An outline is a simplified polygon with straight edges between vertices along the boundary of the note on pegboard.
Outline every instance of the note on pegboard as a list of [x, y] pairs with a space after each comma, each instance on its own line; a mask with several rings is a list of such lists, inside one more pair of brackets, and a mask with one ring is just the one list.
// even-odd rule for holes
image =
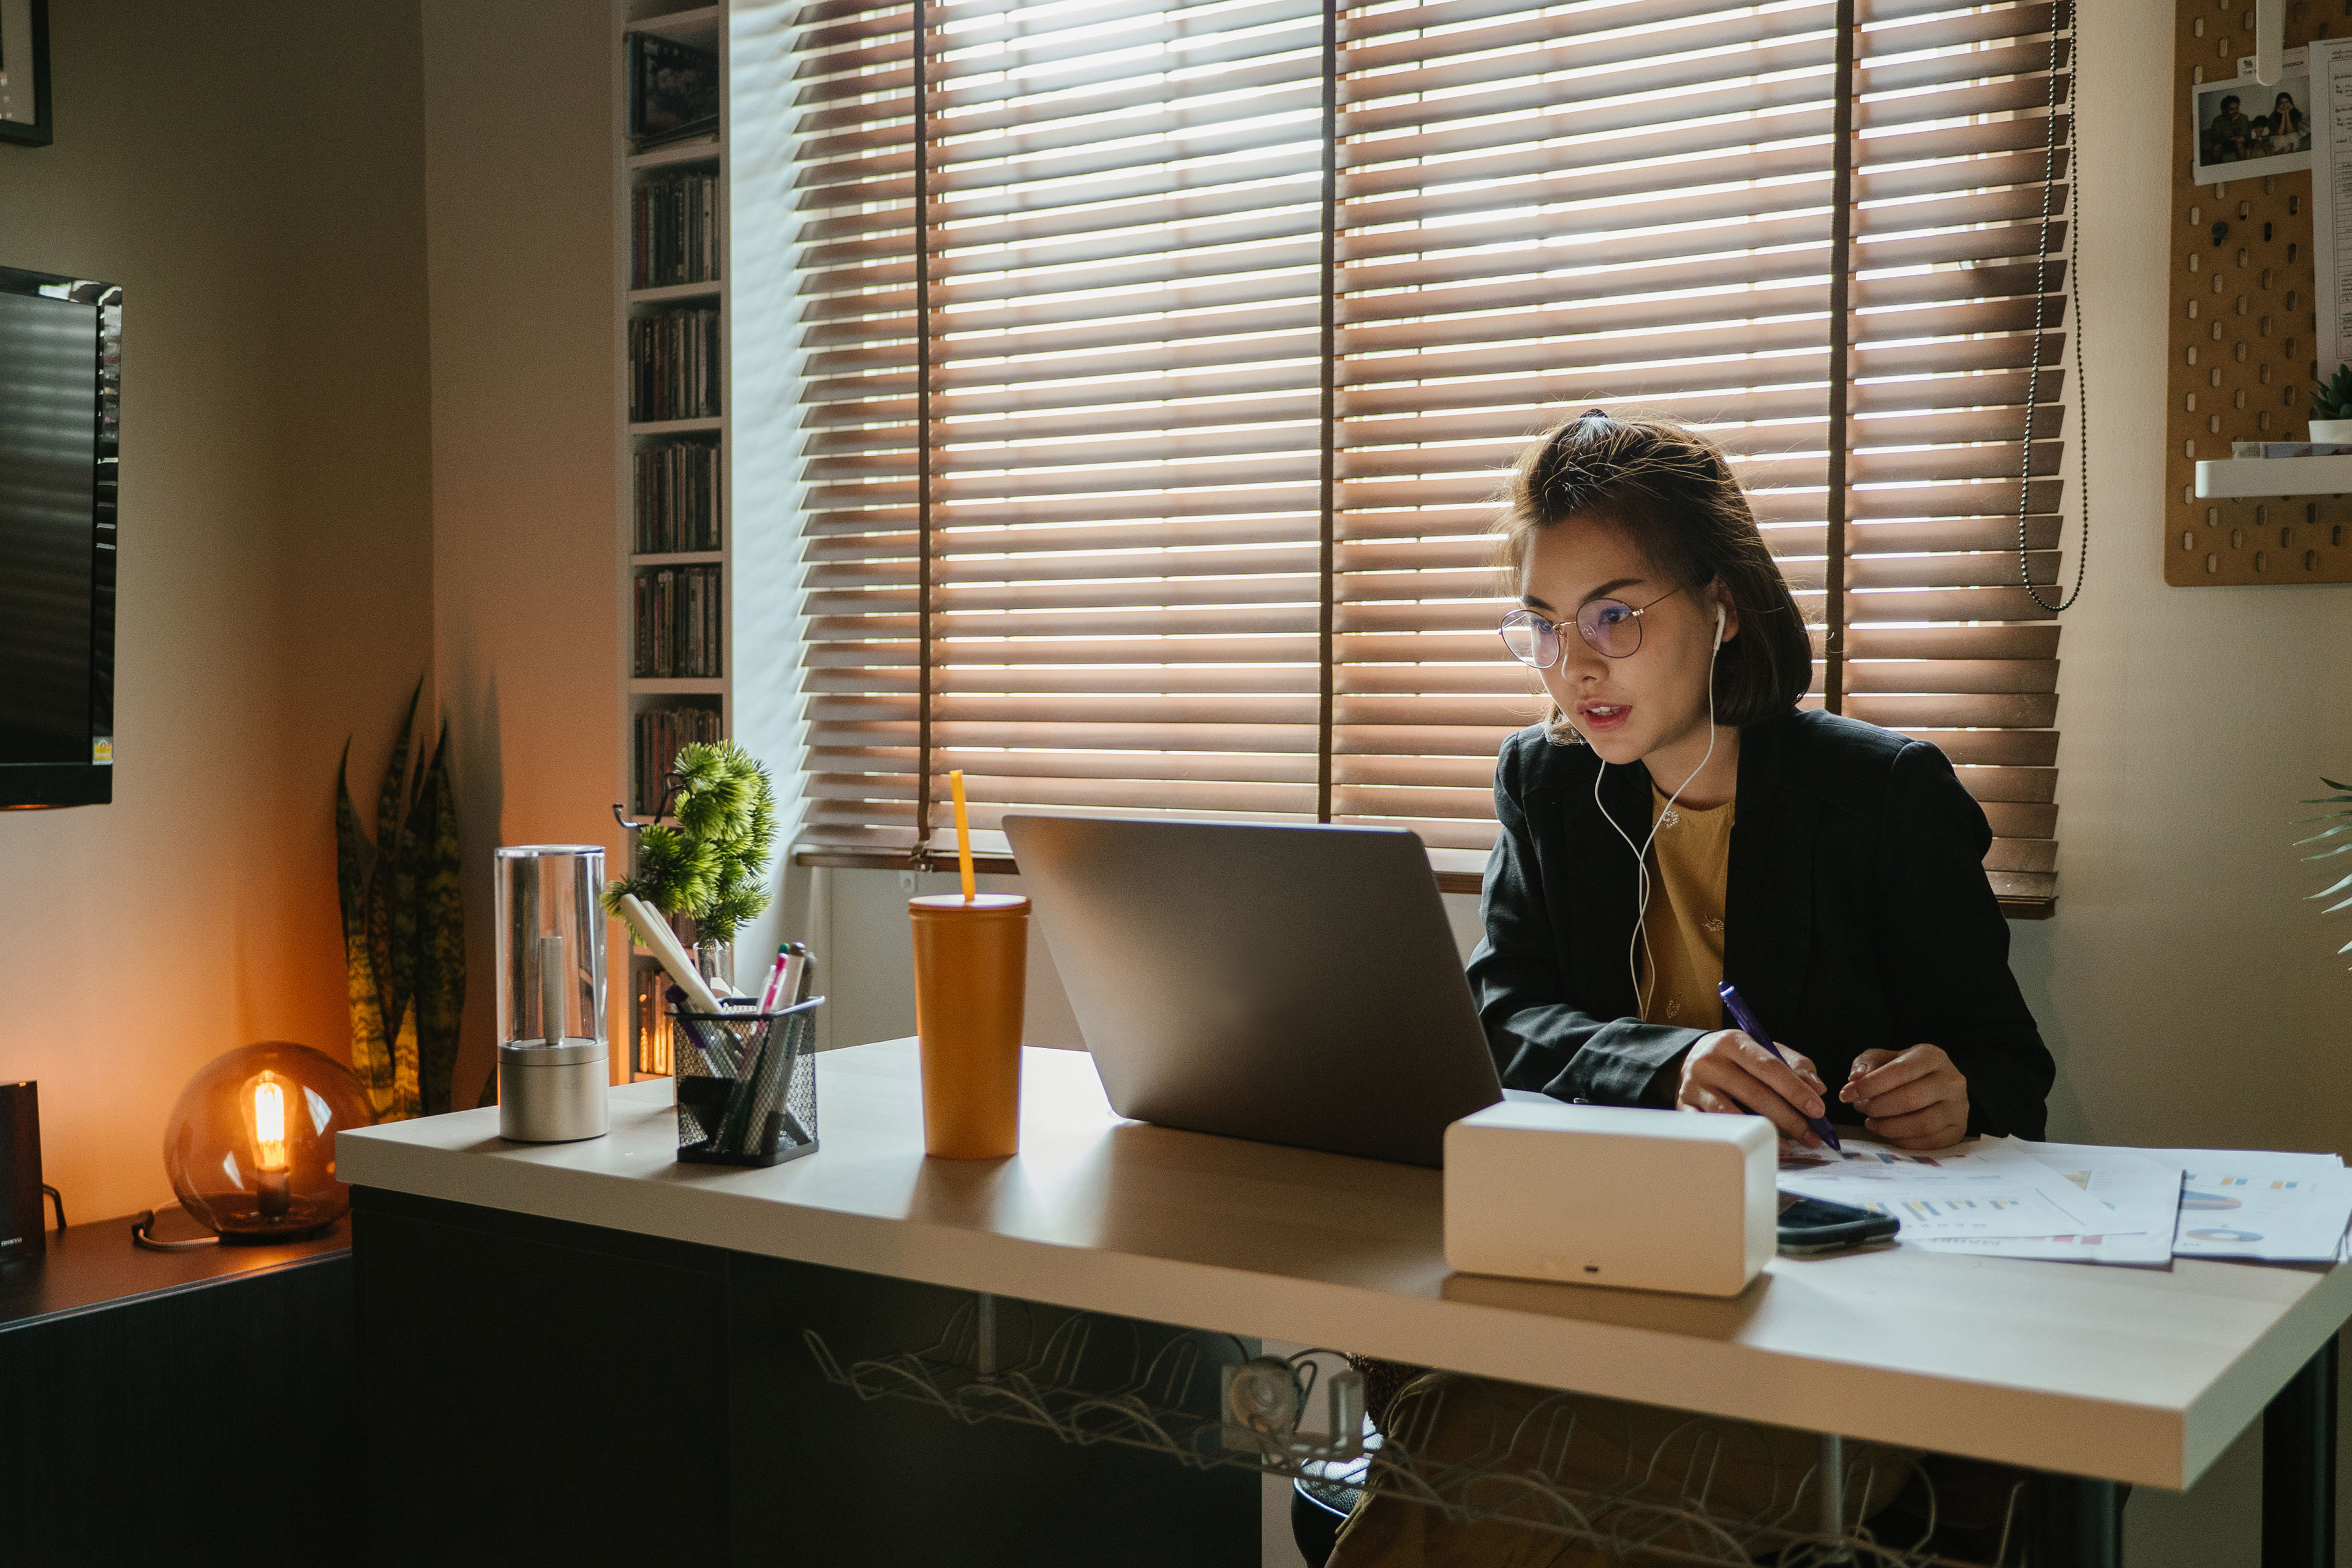
[[[2193, 169], [2200, 135], [2192, 119], [2194, 89], [2236, 78], [2240, 58], [2254, 52], [2253, 9], [2237, 0], [2179, 0], [2177, 10], [2172, 222], [2168, 437], [2164, 551], [2166, 582], [2178, 586], [2352, 582], [2352, 496], [2304, 496], [2201, 500], [2195, 494], [2195, 462], [2231, 457], [2234, 440], [2305, 440], [2316, 352], [2310, 170], [2263, 173], [2252, 163], [2244, 177], [2199, 184]], [[2289, 0], [2286, 42], [2291, 48], [2352, 26], [2352, 0]], [[2256, 156], [2267, 149], [2247, 143], [2231, 151]], [[2275, 102], [2276, 88], [2254, 90]], [[2257, 104], [2252, 120], [2272, 108]]]

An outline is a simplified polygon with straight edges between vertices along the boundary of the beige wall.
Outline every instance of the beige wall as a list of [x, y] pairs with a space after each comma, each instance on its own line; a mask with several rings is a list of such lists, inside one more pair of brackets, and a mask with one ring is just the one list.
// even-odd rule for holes
[[40, 1080], [47, 1173], [79, 1221], [169, 1201], [160, 1152], [169, 1109], [185, 1078], [214, 1054], [257, 1038], [292, 1038], [343, 1056], [347, 1047], [331, 817], [336, 753], [352, 733], [355, 793], [371, 797], [409, 687], [429, 671], [430, 581], [419, 36], [413, 6], [320, 6], [267, 0], [223, 7], [79, 0], [51, 7], [56, 143], [43, 149], [0, 143], [0, 264], [118, 280], [126, 288], [118, 771], [112, 805], [0, 816], [0, 1078]]
[[[471, 1104], [489, 1065], [494, 1009], [488, 847], [502, 843], [587, 842], [621, 849], [610, 805], [620, 797], [616, 404], [620, 387], [614, 323], [616, 102], [614, 29], [604, 6], [574, 0], [428, 0], [425, 6], [425, 225], [431, 298], [434, 626], [443, 696], [453, 715], [458, 806], [470, 830], [466, 887], [471, 974], [466, 1038], [457, 1077], [462, 1103]], [[624, 997], [616, 984], [611, 997], [615, 1039], [621, 1037]]]
[[2168, 257], [2188, 242], [2172, 232], [2168, 206], [2172, 6], [2162, 0], [2093, 0], [2084, 8], [2082, 162], [2097, 174], [2082, 186], [2094, 529], [2088, 592], [2064, 620], [2061, 683], [2061, 907], [2051, 922], [2016, 927], [2015, 967], [2062, 1066], [2052, 1133], [2109, 1142], [2336, 1150], [2352, 1148], [2352, 1064], [2344, 1021], [2352, 983], [2333, 950], [2352, 937], [2352, 921], [2322, 920], [2304, 897], [2334, 880], [2291, 847], [2323, 771], [2340, 779], [2352, 765], [2352, 586], [2168, 588], [2160, 573]]

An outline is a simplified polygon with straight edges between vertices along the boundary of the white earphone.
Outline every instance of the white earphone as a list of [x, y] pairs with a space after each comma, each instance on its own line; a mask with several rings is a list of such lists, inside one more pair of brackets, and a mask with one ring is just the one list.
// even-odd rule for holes
[[1604, 760], [1596, 770], [1593, 797], [1596, 807], [1634, 854], [1637, 874], [1637, 913], [1628, 945], [1629, 977], [1637, 995], [1636, 1017], [1647, 1014], [1647, 999], [1642, 989], [1638, 958], [1652, 884], [1646, 858], [1659, 830], [1672, 818], [1674, 808], [1683, 793], [1711, 759], [1717, 735], [1714, 675], [1727, 626], [1727, 609], [1719, 602], [1707, 679], [1709, 742], [1699, 765], [1668, 798], [1648, 835], [1638, 847], [1601, 800], [1601, 779], [1607, 765]]

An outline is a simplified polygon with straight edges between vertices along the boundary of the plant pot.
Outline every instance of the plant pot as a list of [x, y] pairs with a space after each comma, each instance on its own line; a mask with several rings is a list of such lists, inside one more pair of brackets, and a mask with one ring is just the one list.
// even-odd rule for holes
[[2314, 419], [2309, 422], [2309, 438], [2312, 442], [2352, 445], [2352, 418], [2328, 419]]

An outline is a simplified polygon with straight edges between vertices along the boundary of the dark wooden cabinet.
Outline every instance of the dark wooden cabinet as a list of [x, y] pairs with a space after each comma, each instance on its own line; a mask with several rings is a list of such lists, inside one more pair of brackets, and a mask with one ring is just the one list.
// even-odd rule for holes
[[304, 1568], [343, 1560], [320, 1544], [353, 1542], [352, 1262], [341, 1237], [276, 1247], [228, 1247], [171, 1255], [133, 1250], [127, 1217], [74, 1226], [52, 1238], [44, 1260], [0, 1268], [0, 1563], [10, 1568]]

